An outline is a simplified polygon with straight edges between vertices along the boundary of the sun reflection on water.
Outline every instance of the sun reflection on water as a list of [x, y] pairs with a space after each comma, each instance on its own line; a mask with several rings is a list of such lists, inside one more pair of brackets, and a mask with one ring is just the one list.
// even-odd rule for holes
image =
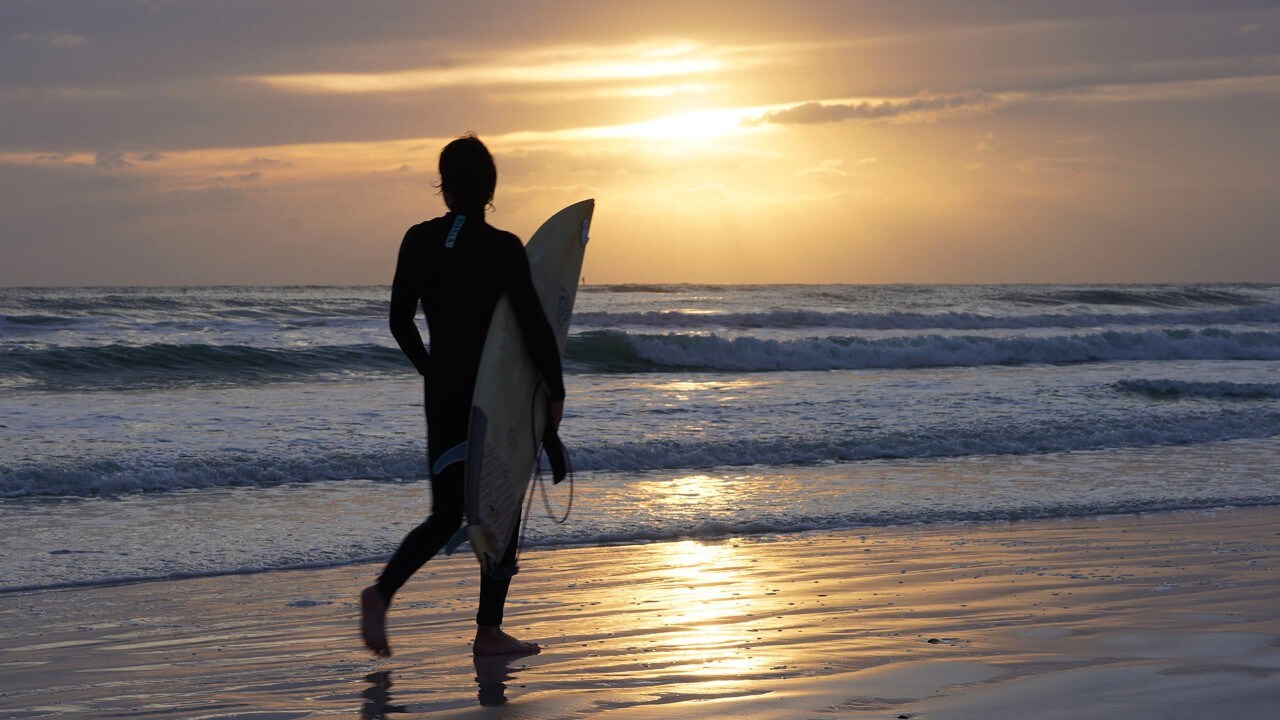
[[702, 396], [717, 402], [723, 402], [740, 399], [738, 392], [745, 391], [765, 385], [763, 381], [747, 379], [729, 381], [717, 380], [706, 381], [692, 380], [675, 380], [648, 384], [647, 388], [655, 392], [656, 397], [666, 401], [670, 407], [670, 401], [688, 402], [696, 396]]
[[718, 380], [705, 381], [687, 380], [675, 380], [648, 384], [649, 388], [660, 391], [675, 392], [707, 391], [712, 390], [744, 389], [764, 385], [762, 381], [750, 379], [739, 379], [730, 381]]
[[751, 559], [730, 542], [706, 543], [692, 540], [651, 545], [654, 554], [652, 570], [632, 586], [632, 602], [659, 614], [662, 624], [661, 643], [645, 652], [645, 673], [655, 677], [676, 674], [699, 677], [704, 683], [721, 689], [746, 683], [788, 659], [782, 656], [785, 646], [759, 646], [762, 625], [772, 613], [772, 596], [755, 574]]
[[660, 506], [682, 506], [686, 509], [705, 507], [708, 502], [720, 505], [727, 491], [726, 479], [709, 475], [693, 475], [674, 478], [667, 482], [653, 483], [648, 489], [652, 501]]

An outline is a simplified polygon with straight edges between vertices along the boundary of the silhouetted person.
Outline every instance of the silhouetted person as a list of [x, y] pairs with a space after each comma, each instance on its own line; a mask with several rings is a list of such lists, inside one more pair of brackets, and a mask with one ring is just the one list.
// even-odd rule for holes
[[[401, 349], [424, 378], [429, 468], [448, 450], [467, 440], [471, 402], [489, 322], [501, 295], [508, 296], [536, 366], [552, 395], [548, 428], [554, 433], [563, 412], [564, 389], [556, 340], [534, 288], [524, 247], [516, 236], [486, 224], [484, 214], [496, 188], [496, 169], [488, 149], [471, 133], [447, 144], [439, 158], [441, 190], [449, 213], [408, 229], [401, 246], [391, 294], [390, 328]], [[442, 548], [462, 524], [464, 504], [464, 464], [459, 461], [431, 476], [432, 510], [426, 521], [407, 535], [374, 584], [362, 591], [362, 634], [366, 646], [378, 656], [390, 656], [385, 627], [385, 613], [396, 591], [426, 562]], [[480, 655], [539, 652], [537, 644], [520, 641], [501, 631], [504, 605], [514, 565], [519, 533], [514, 531], [502, 562], [506, 571], [482, 576], [473, 654]], [[430, 353], [425, 347], [413, 317], [422, 303], [431, 341]]]

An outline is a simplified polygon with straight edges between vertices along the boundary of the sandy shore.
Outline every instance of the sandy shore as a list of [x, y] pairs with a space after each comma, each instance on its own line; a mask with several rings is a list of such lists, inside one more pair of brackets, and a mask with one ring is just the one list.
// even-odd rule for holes
[[1266, 508], [1020, 523], [939, 526], [528, 552], [512, 593], [507, 629], [547, 646], [541, 656], [473, 662], [468, 649], [477, 584], [470, 555], [437, 560], [407, 586], [392, 612], [393, 659], [375, 662], [360, 651], [356, 636], [355, 594], [377, 571], [367, 566], [0, 595], [0, 717], [322, 718], [427, 713], [433, 717], [604, 718], [1122, 718], [1274, 718], [1280, 690], [1280, 508]]

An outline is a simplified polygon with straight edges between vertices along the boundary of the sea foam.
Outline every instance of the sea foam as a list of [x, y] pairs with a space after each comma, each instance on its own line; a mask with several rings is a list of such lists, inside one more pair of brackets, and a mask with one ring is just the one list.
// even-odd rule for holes
[[1280, 333], [1267, 331], [1233, 331], [1209, 328], [1201, 330], [1108, 331], [1097, 333], [1043, 337], [1017, 336], [1007, 337], [923, 335], [880, 339], [831, 336], [784, 340], [748, 336], [732, 337], [680, 334], [630, 334], [617, 331], [595, 331], [576, 336], [569, 346], [568, 358], [578, 371], [627, 372], [684, 369], [742, 372], [1002, 365], [1034, 363], [1075, 363], [1116, 360], [1273, 360], [1280, 359]]

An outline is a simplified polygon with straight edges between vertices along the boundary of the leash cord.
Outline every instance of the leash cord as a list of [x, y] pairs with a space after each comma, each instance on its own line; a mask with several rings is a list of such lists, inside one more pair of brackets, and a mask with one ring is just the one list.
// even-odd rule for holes
[[[569, 485], [569, 495], [567, 505], [563, 516], [557, 517], [552, 509], [542, 473], [541, 466], [543, 447], [537, 436], [536, 427], [536, 399], [538, 390], [546, 381], [540, 381], [539, 386], [535, 386], [531, 407], [530, 426], [535, 448], [534, 474], [531, 483], [537, 486], [541, 493], [544, 507], [547, 517], [557, 524], [564, 524], [568, 519], [572, 510], [574, 497], [574, 473], [571, 457], [566, 449], [564, 458], [567, 466], [567, 474]], [[523, 549], [529, 517], [531, 513], [534, 493], [530, 487], [522, 519], [516, 554], [517, 560]]]

